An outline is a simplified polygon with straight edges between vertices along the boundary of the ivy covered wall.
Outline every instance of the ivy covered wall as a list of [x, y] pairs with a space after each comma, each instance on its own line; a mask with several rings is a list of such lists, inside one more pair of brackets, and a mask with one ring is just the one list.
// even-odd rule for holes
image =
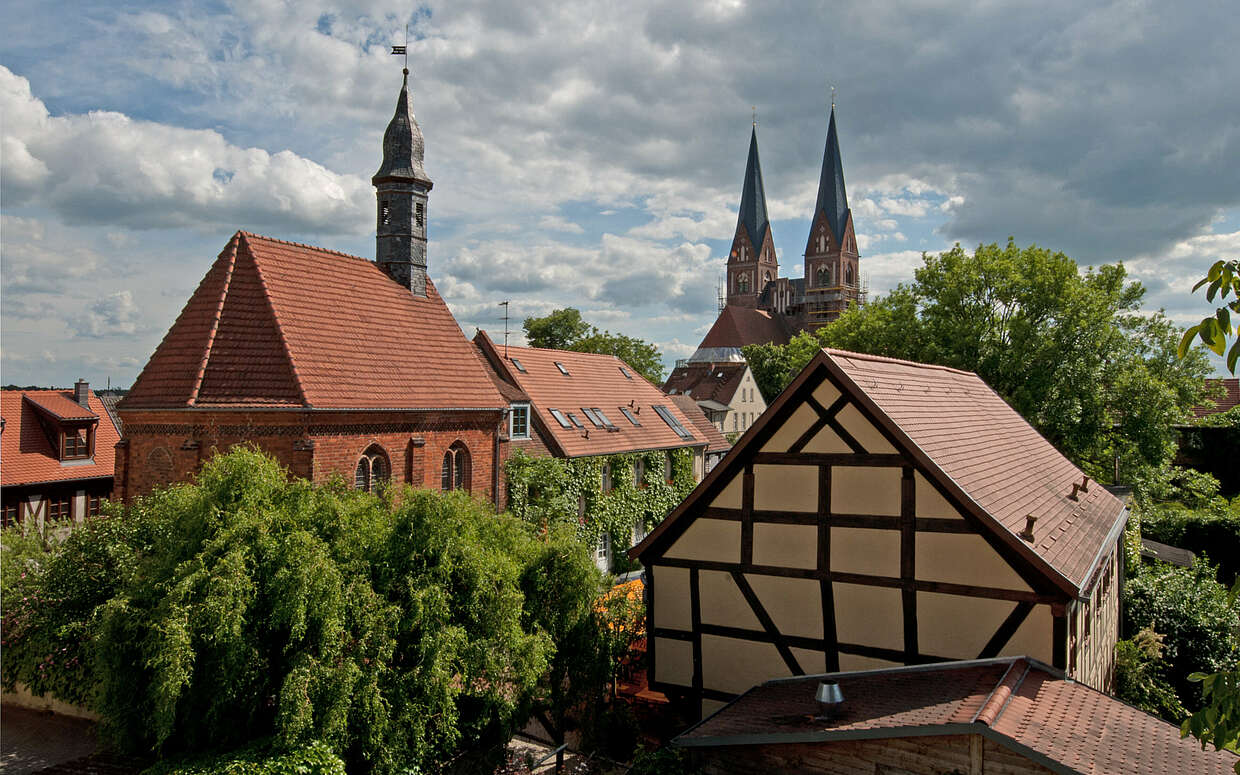
[[[558, 524], [572, 524], [585, 545], [594, 548], [604, 530], [611, 535], [614, 571], [624, 572], [637, 566], [623, 555], [631, 547], [634, 528], [640, 521], [646, 532], [654, 528], [695, 486], [693, 452], [689, 447], [673, 450], [574, 458], [536, 457], [517, 450], [505, 464], [509, 495], [509, 508], [512, 514], [538, 527], [549, 529]], [[603, 473], [606, 466], [609, 489], [605, 489]], [[665, 477], [669, 455], [671, 474], [670, 480]]]

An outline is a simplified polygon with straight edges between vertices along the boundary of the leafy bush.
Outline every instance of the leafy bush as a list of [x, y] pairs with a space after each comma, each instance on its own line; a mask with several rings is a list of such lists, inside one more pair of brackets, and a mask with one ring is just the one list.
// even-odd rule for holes
[[[49, 552], [38, 572], [19, 580], [30, 605], [6, 605], [4, 680], [21, 680], [70, 701], [87, 701], [103, 716], [105, 729], [123, 749], [167, 756], [243, 748], [258, 738], [271, 738], [275, 750], [299, 751], [319, 740], [354, 769], [384, 773], [416, 768], [433, 769], [466, 751], [499, 753], [532, 689], [547, 667], [553, 649], [546, 633], [522, 627], [526, 600], [518, 583], [541, 546], [519, 520], [497, 515], [470, 497], [394, 488], [381, 497], [349, 490], [339, 482], [320, 488], [288, 477], [274, 461], [252, 450], [238, 450], [209, 461], [195, 483], [160, 491], [115, 516], [90, 521]], [[42, 677], [39, 665], [53, 661], [58, 671], [68, 659], [76, 671], [55, 680]], [[564, 550], [589, 557], [576, 544]]]
[[1240, 652], [1240, 606], [1215, 579], [1215, 568], [1203, 559], [1198, 559], [1190, 569], [1160, 563], [1143, 569], [1128, 581], [1123, 602], [1126, 632], [1148, 629], [1164, 635], [1164, 655], [1167, 665], [1165, 674], [1183, 704], [1192, 711], [1202, 705], [1200, 685], [1189, 680], [1190, 674], [1197, 672], [1213, 673], [1237, 668]]
[[317, 741], [286, 751], [274, 750], [270, 741], [263, 741], [237, 751], [215, 756], [177, 762], [164, 762], [144, 771], [143, 775], [345, 775], [345, 763], [323, 742]]
[[1161, 503], [1145, 506], [1140, 509], [1141, 534], [1147, 538], [1189, 550], [1218, 562], [1221, 582], [1229, 586], [1240, 571], [1240, 495], [1231, 502], [1216, 496], [1193, 508], [1179, 503]]
[[1130, 640], [1120, 640], [1115, 646], [1115, 695], [1130, 704], [1177, 724], [1184, 720], [1188, 713], [1165, 677], [1167, 666], [1162, 657], [1164, 636], [1145, 628]]

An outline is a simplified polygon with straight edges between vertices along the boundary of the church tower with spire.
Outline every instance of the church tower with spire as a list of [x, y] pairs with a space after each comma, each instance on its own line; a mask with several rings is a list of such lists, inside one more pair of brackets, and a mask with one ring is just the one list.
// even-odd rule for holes
[[427, 280], [426, 231], [428, 193], [433, 185], [423, 168], [424, 146], [423, 136], [411, 110], [408, 89], [408, 70], [406, 67], [395, 113], [384, 134], [382, 166], [371, 180], [377, 191], [376, 262], [388, 276], [408, 289], [416, 296], [425, 297]]
[[850, 208], [848, 204], [836, 126], [835, 107], [832, 103], [816, 202], [805, 253], [803, 323], [806, 328], [814, 329], [835, 319], [850, 303], [860, 300], [859, 259]]
[[758, 151], [755, 122], [752, 132], [735, 235], [727, 262], [727, 304], [756, 309], [762, 290], [778, 276], [778, 264], [769, 221]]

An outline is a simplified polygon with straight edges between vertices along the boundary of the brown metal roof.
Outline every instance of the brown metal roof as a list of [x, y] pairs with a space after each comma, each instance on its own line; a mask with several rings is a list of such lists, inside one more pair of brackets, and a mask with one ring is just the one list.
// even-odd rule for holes
[[[1160, 775], [1164, 773], [1196, 773], [1218, 775], [1231, 772], [1239, 757], [1227, 751], [1204, 751], [1195, 739], [1181, 739], [1178, 727], [1065, 677], [1063, 673], [1032, 659], [1015, 657], [772, 680], [755, 687], [672, 741], [674, 746], [691, 747], [827, 742], [841, 740], [894, 738], [932, 734], [980, 734], [1053, 769], [1092, 775]], [[828, 677], [838, 683], [845, 701], [835, 718], [821, 721], [814, 697], [818, 682]]]

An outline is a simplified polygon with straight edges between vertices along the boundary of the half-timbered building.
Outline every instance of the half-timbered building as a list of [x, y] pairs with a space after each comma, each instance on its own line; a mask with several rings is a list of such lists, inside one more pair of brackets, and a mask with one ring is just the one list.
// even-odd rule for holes
[[1108, 689], [1118, 625], [1119, 540], [1127, 516], [1124, 505], [1060, 454], [976, 375], [949, 368], [829, 350], [818, 354], [708, 477], [632, 553], [645, 567], [651, 686], [694, 701], [706, 712], [763, 680], [776, 677], [1012, 655], [1030, 655], [1097, 689]]

